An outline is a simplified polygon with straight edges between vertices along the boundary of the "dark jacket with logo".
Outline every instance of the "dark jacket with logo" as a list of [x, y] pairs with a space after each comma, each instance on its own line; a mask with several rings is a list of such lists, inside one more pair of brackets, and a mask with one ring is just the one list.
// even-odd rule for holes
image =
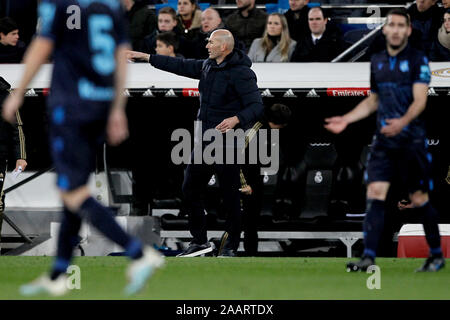
[[246, 47], [246, 51], [248, 51], [254, 39], [262, 37], [265, 29], [266, 24], [267, 14], [263, 11], [254, 7], [253, 9], [249, 11], [249, 17], [243, 17], [239, 10], [236, 11], [227, 17], [225, 25], [227, 29], [232, 32], [232, 33], [237, 40], [242, 41]]
[[257, 84], [257, 79], [255, 74], [250, 68], [252, 63], [246, 54], [240, 50], [234, 49], [225, 59], [221, 64], [217, 65], [216, 61], [211, 59], [203, 60], [183, 59], [157, 55], [151, 55], [150, 62], [156, 68], [194, 79], [199, 79], [200, 107], [197, 118], [201, 121], [203, 130], [214, 128], [225, 119], [230, 117], [237, 116], [240, 121], [239, 127], [246, 129], [252, 127], [255, 122], [262, 116], [264, 108]]
[[[16, 114], [17, 119], [17, 123], [13, 125], [5, 121], [0, 116], [0, 160], [6, 160], [14, 158], [16, 159], [26, 159], [25, 142], [24, 135], [22, 129], [22, 122], [18, 111]], [[9, 94], [8, 90], [11, 86], [4, 79], [0, 77], [0, 114], [2, 107], [4, 101]]]

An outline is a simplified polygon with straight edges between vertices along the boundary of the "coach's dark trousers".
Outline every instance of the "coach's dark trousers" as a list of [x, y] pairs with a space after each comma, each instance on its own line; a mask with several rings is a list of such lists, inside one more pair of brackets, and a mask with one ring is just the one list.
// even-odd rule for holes
[[207, 185], [214, 172], [218, 178], [224, 206], [227, 214], [227, 221], [226, 230], [229, 235], [229, 240], [227, 244], [227, 249], [237, 250], [239, 245], [241, 228], [240, 191], [239, 193], [240, 183], [240, 166], [236, 164], [189, 164], [186, 169], [183, 185], [183, 193], [189, 213], [189, 219], [190, 231], [193, 237], [193, 242], [197, 244], [203, 244], [207, 242], [207, 229], [203, 198], [205, 195]]

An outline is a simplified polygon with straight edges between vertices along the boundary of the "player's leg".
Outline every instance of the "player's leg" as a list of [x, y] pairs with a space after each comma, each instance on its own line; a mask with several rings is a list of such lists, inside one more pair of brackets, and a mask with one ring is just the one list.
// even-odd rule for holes
[[371, 265], [375, 264], [376, 254], [381, 235], [382, 235], [384, 224], [385, 202], [390, 183], [378, 181], [379, 182], [373, 182], [368, 185], [367, 194], [367, 205], [366, 214], [363, 225], [364, 241], [364, 250], [362, 258], [360, 261], [355, 263], [351, 262], [347, 264], [347, 271], [365, 271]]
[[366, 180], [368, 183], [367, 189], [366, 214], [363, 225], [364, 241], [364, 251], [361, 260], [357, 262], [351, 262], [347, 264], [347, 271], [365, 271], [371, 265], [375, 264], [375, 260], [378, 246], [384, 225], [385, 203], [386, 198], [390, 185], [390, 181], [393, 174], [393, 167], [392, 154], [384, 148], [374, 143], [370, 154], [368, 160]]
[[213, 169], [211, 165], [201, 164], [190, 164], [186, 167], [182, 188], [183, 196], [189, 216], [189, 224], [190, 232], [193, 237], [192, 241], [187, 249], [177, 256], [182, 257], [193, 257], [202, 255], [211, 252], [212, 248], [207, 238], [207, 225], [205, 213], [204, 203], [203, 199], [205, 195], [207, 185], [213, 173]]
[[427, 242], [430, 249], [430, 253], [429, 257], [425, 262], [422, 267], [417, 270], [423, 272], [432, 271], [438, 271], [445, 266], [445, 260], [442, 253], [440, 240], [440, 236], [438, 224], [439, 215], [429, 201], [428, 194], [421, 191], [417, 191], [410, 195], [411, 203], [420, 213], [423, 218], [423, 225]]
[[430, 253], [429, 257], [418, 271], [437, 271], [443, 268], [445, 264], [445, 260], [442, 255], [439, 228], [438, 229], [439, 214], [430, 203], [428, 191], [433, 190], [433, 183], [430, 177], [432, 157], [427, 151], [425, 144], [413, 144], [405, 153], [405, 159], [407, 174], [405, 179], [407, 183], [410, 195], [410, 199], [413, 206], [423, 218], [423, 225], [427, 242], [430, 249]]
[[112, 210], [102, 205], [91, 196], [87, 186], [83, 186], [73, 191], [67, 192], [62, 192], [62, 198], [66, 206], [71, 210], [78, 213], [81, 218], [88, 221], [108, 238], [123, 247], [127, 256], [133, 260], [127, 271], [129, 283], [125, 290], [125, 294], [133, 294], [140, 290], [156, 268], [162, 267], [164, 263], [163, 257], [152, 248], [144, 248], [141, 242], [124, 231], [115, 220]]

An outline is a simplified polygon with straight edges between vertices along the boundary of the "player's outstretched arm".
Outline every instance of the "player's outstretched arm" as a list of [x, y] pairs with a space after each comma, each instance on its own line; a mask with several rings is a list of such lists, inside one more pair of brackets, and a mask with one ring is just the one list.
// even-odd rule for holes
[[367, 117], [378, 109], [378, 96], [376, 93], [372, 93], [372, 94], [359, 103], [353, 110], [342, 116], [337, 116], [324, 119], [326, 123], [324, 126], [326, 129], [333, 133], [338, 134], [345, 130], [346, 127], [351, 123], [356, 122]]
[[129, 50], [129, 44], [122, 44], [116, 50], [116, 54], [115, 58], [116, 60], [115, 83], [115, 95], [108, 121], [107, 128], [107, 137], [108, 143], [115, 146], [124, 141], [128, 136], [128, 124], [125, 110], [127, 98], [123, 93], [125, 86], [127, 67], [126, 55]]
[[48, 59], [53, 50], [53, 41], [42, 37], [37, 37], [31, 44], [25, 55], [24, 59], [25, 69], [18, 87], [13, 92], [5, 101], [3, 106], [2, 115], [5, 120], [13, 124], [16, 120], [16, 111], [19, 109], [23, 102], [23, 96], [28, 85], [34, 77], [40, 68]]
[[426, 106], [427, 98], [428, 85], [424, 83], [414, 83], [413, 86], [413, 103], [409, 107], [406, 113], [400, 118], [388, 119], [385, 120], [387, 125], [382, 128], [380, 132], [388, 137], [392, 137], [400, 133], [403, 129], [405, 127], [422, 113]]

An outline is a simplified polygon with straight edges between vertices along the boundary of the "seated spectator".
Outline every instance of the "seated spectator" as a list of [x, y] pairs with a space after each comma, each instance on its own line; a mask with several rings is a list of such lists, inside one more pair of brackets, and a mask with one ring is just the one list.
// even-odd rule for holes
[[299, 42], [297, 42], [296, 48], [292, 56], [291, 61], [296, 62], [330, 62], [341, 53], [345, 50], [346, 46], [341, 34], [337, 28], [327, 28], [327, 24], [328, 20], [324, 13], [323, 9], [320, 7], [315, 7], [310, 9], [308, 16], [308, 21], [310, 33], [302, 38]]
[[186, 57], [188, 56], [187, 53], [191, 51], [190, 48], [191, 46], [185, 38], [181, 36], [182, 31], [178, 24], [177, 16], [176, 12], [173, 8], [169, 7], [164, 7], [159, 10], [158, 15], [158, 25], [157, 29], [151, 34], [145, 37], [142, 52], [153, 54], [155, 54], [157, 36], [162, 33], [169, 32], [173, 32], [177, 38], [178, 43], [178, 47], [177, 52]]
[[296, 45], [296, 41], [290, 38], [288, 27], [286, 19], [281, 13], [273, 13], [268, 16], [266, 29], [262, 38], [258, 38], [254, 40], [250, 48], [248, 55], [253, 62], [289, 62]]
[[7, 17], [11, 18], [19, 26], [20, 34], [20, 41], [25, 43], [25, 45], [27, 48], [36, 32], [36, 28], [38, 20], [37, 14], [38, 0], [0, 0], [0, 18]]
[[308, 24], [308, 16], [309, 8], [307, 5], [309, 2], [309, 0], [289, 0], [289, 10], [284, 14], [286, 18], [291, 38], [297, 41], [304, 37], [305, 35], [309, 33]]
[[178, 42], [178, 38], [174, 32], [165, 32], [157, 35], [156, 40], [156, 46], [155, 50], [157, 54], [167, 56], [184, 58], [181, 54], [175, 53], [177, 52], [179, 43]]
[[146, 7], [146, 5], [139, 0], [124, 0], [126, 15], [128, 19], [129, 23], [128, 28], [128, 32], [133, 50], [142, 51], [143, 49], [143, 44], [145, 36], [153, 33], [156, 28], [156, 19], [155, 15], [151, 10]]
[[227, 18], [225, 24], [227, 29], [230, 30], [236, 39], [244, 43], [247, 53], [254, 39], [261, 37], [264, 32], [266, 23], [267, 15], [264, 11], [256, 8], [255, 5], [255, 0], [236, 0], [236, 2], [238, 9]]
[[195, 0], [178, 0], [178, 17], [179, 25], [182, 27], [184, 36], [189, 39], [193, 39], [198, 31], [199, 32], [201, 25], [201, 11]]
[[17, 25], [9, 16], [4, 18], [0, 19], [0, 63], [20, 63], [26, 50], [25, 43], [19, 40], [19, 30]]
[[224, 24], [222, 20], [218, 11], [212, 8], [208, 8], [201, 13], [201, 28], [193, 40], [194, 54], [191, 58], [200, 59], [205, 59], [209, 57], [208, 50], [206, 49], [207, 39], [214, 30], [224, 28]]
[[442, 0], [442, 2], [444, 9], [450, 9], [450, 0]]
[[422, 46], [425, 52], [428, 54], [430, 50], [432, 44], [436, 38], [438, 30], [441, 25], [442, 11], [437, 4], [437, 0], [417, 0], [408, 10], [409, 16], [410, 14], [413, 29], [416, 29], [420, 31], [422, 35]]
[[450, 61], [450, 9], [446, 9], [448, 10], [444, 13], [444, 21], [441, 27], [438, 31], [437, 37], [433, 43], [431, 48], [430, 57], [431, 61]]

